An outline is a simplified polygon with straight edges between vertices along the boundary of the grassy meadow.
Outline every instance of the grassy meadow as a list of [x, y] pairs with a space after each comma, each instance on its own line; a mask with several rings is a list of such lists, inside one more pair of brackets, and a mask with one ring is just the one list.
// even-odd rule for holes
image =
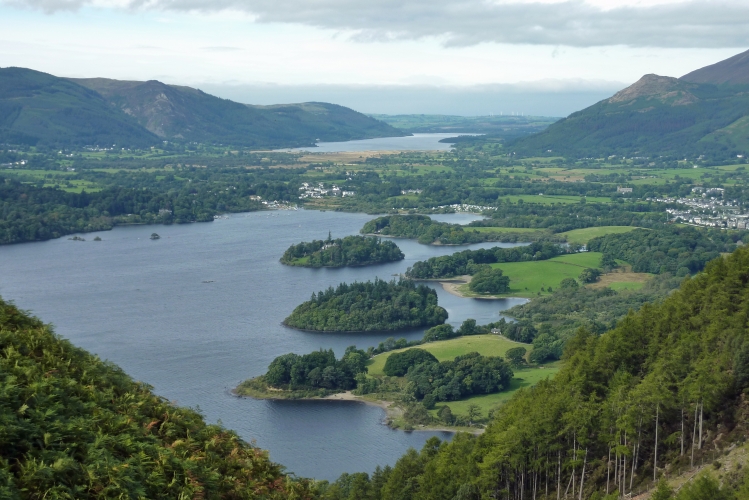
[[573, 230], [557, 234], [560, 236], [564, 236], [569, 243], [587, 244], [588, 241], [593, 238], [610, 234], [619, 234], [629, 232], [638, 228], [633, 226], [602, 226], [600, 227], [592, 227]]

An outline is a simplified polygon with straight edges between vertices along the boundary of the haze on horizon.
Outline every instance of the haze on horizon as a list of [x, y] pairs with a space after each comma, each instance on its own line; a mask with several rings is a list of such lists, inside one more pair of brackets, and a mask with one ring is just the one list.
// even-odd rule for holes
[[649, 72], [677, 77], [745, 50], [749, 28], [749, 4], [738, 0], [492, 0], [427, 0], [367, 2], [360, 0], [292, 0], [285, 2], [255, 0], [0, 0], [0, 67], [22, 66], [62, 76], [149, 80], [194, 86], [219, 96], [253, 104], [310, 101], [334, 102], [368, 113], [435, 113], [473, 115], [514, 112], [561, 117], [606, 97]]

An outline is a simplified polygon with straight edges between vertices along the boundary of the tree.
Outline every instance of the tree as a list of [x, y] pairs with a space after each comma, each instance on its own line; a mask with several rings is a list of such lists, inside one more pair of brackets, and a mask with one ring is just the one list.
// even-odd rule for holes
[[527, 350], [523, 347], [516, 347], [508, 350], [505, 354], [505, 356], [509, 363], [514, 367], [519, 367], [525, 365], [525, 357]]
[[451, 410], [449, 406], [445, 405], [440, 409], [438, 413], [439, 417], [445, 424], [450, 425], [453, 423], [454, 418]]
[[571, 289], [575, 289], [579, 288], [579, 284], [578, 283], [575, 279], [571, 278], [564, 278], [560, 283], [560, 289], [565, 290]]
[[480, 407], [477, 405], [472, 403], [468, 406], [467, 410], [467, 414], [469, 421], [469, 426], [472, 426], [473, 420], [480, 416]]
[[603, 253], [600, 264], [600, 267], [607, 272], [609, 272], [619, 266], [618, 265], [614, 257], [609, 253]]
[[584, 283], [593, 283], [597, 281], [602, 273], [599, 269], [589, 268], [585, 268], [579, 276], [580, 281]]

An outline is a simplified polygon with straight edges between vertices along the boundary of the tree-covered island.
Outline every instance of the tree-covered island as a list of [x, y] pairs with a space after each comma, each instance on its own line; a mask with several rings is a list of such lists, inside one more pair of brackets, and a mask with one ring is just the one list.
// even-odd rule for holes
[[327, 240], [314, 240], [293, 245], [286, 250], [280, 260], [281, 263], [286, 265], [319, 268], [324, 267], [334, 267], [363, 266], [398, 261], [404, 259], [404, 254], [394, 242], [384, 241], [377, 237], [365, 236], [349, 236], [333, 239], [329, 233]]
[[311, 299], [296, 307], [290, 316], [284, 320], [283, 325], [302, 330], [336, 332], [390, 331], [438, 325], [444, 323], [448, 316], [447, 311], [439, 306], [436, 291], [424, 285], [416, 285], [413, 281], [401, 279], [388, 282], [380, 279], [366, 282], [342, 283], [336, 288], [330, 287], [326, 290], [312, 295]]

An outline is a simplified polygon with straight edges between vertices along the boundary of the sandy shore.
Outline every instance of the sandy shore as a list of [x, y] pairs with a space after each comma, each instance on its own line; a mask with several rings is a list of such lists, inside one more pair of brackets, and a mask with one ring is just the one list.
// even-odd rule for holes
[[459, 290], [460, 287], [470, 282], [472, 276], [468, 275], [464, 275], [453, 278], [449, 280], [438, 280], [438, 281], [444, 290], [453, 295], [463, 298], [471, 298], [489, 300], [496, 300], [511, 297], [509, 296], [501, 296], [487, 295], [483, 296], [473, 295], [466, 295]]

